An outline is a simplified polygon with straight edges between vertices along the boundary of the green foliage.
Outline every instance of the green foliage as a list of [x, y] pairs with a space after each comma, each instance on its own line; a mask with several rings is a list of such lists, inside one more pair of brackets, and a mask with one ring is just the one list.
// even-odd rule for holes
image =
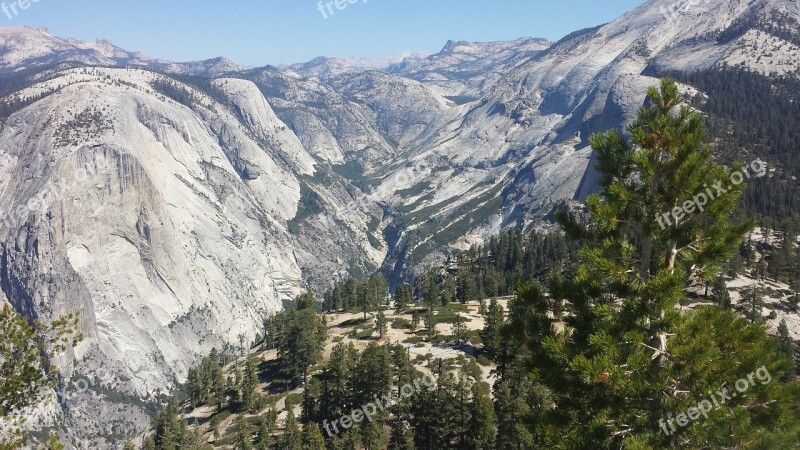
[[436, 330], [437, 318], [434, 309], [431, 307], [429, 307], [426, 312], [424, 317], [425, 325], [427, 330], [428, 340], [433, 339], [437, 334]]
[[379, 338], [384, 338], [383, 337], [387, 331], [388, 322], [384, 313], [380, 308], [376, 314], [376, 328], [379, 334]]
[[218, 410], [221, 410], [226, 401], [225, 384], [223, 374], [221, 356], [216, 348], [212, 348], [209, 356], [204, 358], [199, 366], [194, 368], [190, 368], [188, 372], [186, 385], [191, 405], [195, 407], [207, 404], [216, 405]]
[[[496, 391], [499, 448], [533, 447], [552, 448], [666, 448], [741, 447], [787, 430], [798, 419], [797, 403], [791, 399], [799, 391], [796, 382], [781, 383], [791, 365], [779, 354], [760, 321], [750, 325], [732, 313], [713, 306], [682, 313], [675, 308], [693, 279], [713, 280], [723, 261], [732, 255], [751, 224], [730, 221], [743, 185], [719, 195], [700, 211], [664, 222], [662, 215], [716, 183], [725, 183], [740, 165], [725, 168], [711, 161], [711, 150], [702, 143], [706, 137], [702, 118], [682, 105], [675, 82], [664, 79], [660, 89], [648, 89], [649, 103], [639, 114], [639, 120], [628, 128], [630, 143], [615, 130], [590, 138], [597, 155], [602, 192], [586, 200], [592, 218], [588, 226], [561, 212], [558, 219], [568, 234], [586, 243], [579, 253], [580, 265], [571, 279], [552, 278], [549, 298], [536, 286], [521, 289], [510, 306], [509, 321], [503, 335], [517, 356], [502, 372]], [[670, 433], [663, 433], [658, 422], [686, 410], [716, 391], [758, 371], [768, 371], [773, 380], [752, 385], [746, 395], [724, 402], [706, 417]], [[567, 301], [570, 311], [565, 332], [556, 332], [547, 316], [555, 301]], [[522, 442], [503, 443], [504, 438]]]
[[[75, 345], [84, 337], [77, 333], [79, 322], [77, 313], [69, 314], [55, 320], [48, 325], [36, 320], [31, 323], [25, 318], [11, 309], [10, 305], [4, 303], [0, 318], [0, 420], [18, 421], [17, 415], [21, 409], [37, 404], [46, 392], [45, 388], [53, 388], [57, 383], [56, 367], [48, 363], [47, 355], [62, 353], [68, 345]], [[15, 430], [9, 439], [0, 438], [0, 447], [12, 448], [24, 445], [26, 438]]]
[[460, 346], [463, 343], [468, 339], [468, 330], [465, 318], [458, 313], [456, 313], [456, 319], [453, 325], [453, 335], [456, 340], [456, 345]]
[[55, 434], [51, 434], [49, 439], [47, 443], [44, 448], [44, 450], [64, 450], [65, 446], [60, 442]]
[[278, 448], [286, 450], [303, 450], [302, 441], [302, 433], [299, 427], [295, 416], [292, 410], [290, 409], [287, 414], [284, 433], [278, 440], [279, 441]]
[[722, 308], [727, 310], [731, 309], [731, 297], [727, 287], [727, 284], [724, 277], [721, 275], [717, 277], [712, 285], [712, 295], [715, 302]]
[[281, 323], [282, 334], [278, 339], [278, 353], [283, 362], [283, 367], [291, 377], [301, 377], [306, 381], [308, 368], [319, 361], [322, 355], [322, 348], [327, 336], [327, 327], [324, 317], [317, 314], [316, 309], [316, 301], [312, 294], [303, 294], [295, 299], [290, 309], [278, 315], [278, 319]]
[[319, 427], [315, 424], [311, 423], [306, 425], [303, 430], [302, 441], [302, 450], [321, 450], [325, 448], [325, 441]]
[[455, 251], [448, 266], [455, 272], [456, 299], [462, 303], [472, 300], [482, 300], [489, 297], [512, 295], [518, 283], [532, 283], [544, 281], [548, 273], [566, 271], [576, 258], [577, 245], [566, 240], [562, 232], [546, 233], [534, 231], [527, 235], [520, 231], [512, 229], [498, 236], [494, 236], [484, 245], [477, 245], [464, 252]]
[[726, 68], [722, 70], [674, 74], [678, 79], [697, 88], [709, 96], [696, 101], [695, 106], [707, 113], [711, 136], [714, 140], [718, 155], [728, 160], [761, 158], [778, 171], [774, 175], [753, 180], [741, 200], [745, 214], [750, 217], [771, 218], [775, 220], [782, 220], [797, 214], [800, 209], [800, 186], [792, 177], [800, 177], [800, 160], [796, 151], [800, 146], [800, 129], [794, 125], [800, 121], [800, 80], [793, 76], [769, 77], [744, 69]]
[[362, 281], [358, 281], [351, 277], [342, 284], [338, 284], [324, 293], [323, 298], [323, 309], [328, 311], [343, 310], [352, 310], [357, 309], [363, 312], [365, 321], [367, 317], [367, 313], [375, 309], [380, 305], [384, 304], [388, 296], [388, 284], [385, 278], [380, 274], [376, 274], [366, 280]]
[[235, 431], [236, 435], [233, 447], [236, 450], [252, 450], [253, 448], [251, 431], [249, 422], [245, 419], [243, 415], [239, 415], [234, 422]]
[[504, 312], [503, 308], [495, 298], [492, 298], [488, 308], [484, 317], [485, 325], [480, 334], [484, 350], [489, 356], [496, 358], [500, 355], [501, 345], [501, 331], [502, 327], [505, 322]]
[[495, 448], [495, 441], [497, 433], [497, 428], [493, 402], [489, 395], [489, 393], [482, 383], [475, 383], [472, 387], [472, 402], [470, 405], [470, 421], [466, 437], [465, 448], [469, 450], [478, 450]]

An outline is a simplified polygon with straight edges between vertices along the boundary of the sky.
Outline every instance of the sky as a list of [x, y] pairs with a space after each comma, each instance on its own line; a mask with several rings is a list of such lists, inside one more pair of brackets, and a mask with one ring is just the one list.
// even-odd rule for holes
[[[76, 38], [82, 40], [107, 39], [125, 50], [142, 52], [153, 57], [175, 61], [194, 61], [224, 56], [241, 65], [256, 66], [286, 64], [309, 61], [317, 56], [379, 58], [410, 51], [436, 53], [449, 40], [486, 41], [509, 40], [521, 37], [540, 37], [556, 40], [574, 31], [608, 22], [641, 4], [642, 0], [356, 0], [290, 0], [3, 0], [8, 4], [31, 1], [27, 9], [15, 8], [0, 14], [0, 26], [24, 26], [47, 27], [55, 36]], [[337, 9], [336, 1], [345, 8]]]

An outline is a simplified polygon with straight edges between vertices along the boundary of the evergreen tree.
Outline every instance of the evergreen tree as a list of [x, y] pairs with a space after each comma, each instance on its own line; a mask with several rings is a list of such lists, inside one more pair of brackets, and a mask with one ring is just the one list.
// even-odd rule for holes
[[712, 295], [716, 303], [722, 308], [727, 310], [731, 309], [731, 297], [727, 287], [727, 284], [723, 276], [716, 277], [712, 286]]
[[379, 337], [381, 340], [387, 331], [388, 322], [385, 315], [382, 309], [379, 309], [376, 315], [376, 328], [379, 334]]
[[171, 450], [179, 448], [188, 436], [188, 429], [185, 421], [180, 415], [181, 411], [177, 400], [174, 396], [165, 407], [158, 411], [151, 421], [153, 443], [156, 450]]
[[415, 332], [419, 325], [420, 321], [420, 315], [418, 310], [414, 309], [412, 312], [412, 319], [410, 325], [410, 331]]
[[286, 328], [281, 338], [279, 349], [279, 355], [284, 362], [284, 366], [290, 375], [294, 377], [302, 377], [303, 381], [307, 383], [307, 369], [318, 361], [322, 355], [322, 348], [327, 336], [327, 326], [323, 317], [319, 316], [315, 311], [316, 302], [312, 294], [303, 294], [294, 301], [292, 306], [286, 314]]
[[[638, 121], [628, 127], [630, 143], [616, 130], [590, 138], [597, 155], [601, 193], [586, 199], [591, 219], [588, 225], [562, 211], [557, 217], [568, 235], [585, 241], [579, 253], [580, 265], [573, 276], [551, 286], [551, 297], [569, 302], [572, 314], [566, 318], [567, 333], [560, 333], [547, 323], [547, 299], [535, 286], [528, 300], [511, 309], [513, 344], [538, 383], [548, 390], [552, 398], [528, 414], [542, 416], [528, 429], [541, 447], [584, 448], [642, 448], [703, 447], [709, 445], [735, 447], [763, 435], [778, 435], [793, 419], [795, 412], [779, 413], [780, 406], [768, 418], [741, 405], [751, 402], [788, 405], [788, 399], [797, 389], [796, 384], [771, 383], [752, 387], [747, 400], [739, 399], [725, 403], [700, 423], [694, 422], [672, 434], [660, 432], [659, 421], [695, 405], [722, 382], [731, 383], [762, 367], [775, 377], [786, 373], [787, 361], [779, 356], [761, 324], [748, 326], [730, 313], [713, 306], [682, 313], [676, 307], [693, 279], [708, 279], [732, 253], [752, 224], [737, 224], [729, 220], [745, 183], [737, 184], [709, 199], [707, 188], [724, 185], [745, 172], [740, 164], [727, 168], [711, 162], [712, 150], [702, 143], [706, 136], [702, 117], [681, 104], [676, 83], [664, 79], [660, 89], [648, 89], [648, 105], [640, 110]], [[498, 408], [498, 440], [507, 434], [509, 414]], [[495, 393], [499, 405], [510, 402], [507, 390]]]
[[[83, 338], [78, 332], [78, 314], [66, 315], [46, 325], [36, 319], [30, 325], [28, 320], [11, 309], [10, 304], [4, 304], [0, 313], [0, 419], [10, 419], [9, 423], [16, 423], [20, 410], [38, 403], [46, 393], [45, 388], [54, 388], [57, 381], [56, 367], [48, 362], [48, 355], [55, 355], [64, 352], [69, 344], [74, 346]], [[11, 436], [0, 437], [0, 448], [10, 448], [23, 447], [27, 438], [19, 432], [11, 430]]]
[[794, 342], [790, 334], [785, 318], [780, 322], [777, 332], [778, 346], [778, 351], [794, 362], [795, 359], [796, 351]]
[[235, 420], [234, 424], [236, 432], [236, 437], [233, 445], [235, 450], [252, 450], [253, 448], [252, 439], [249, 422], [245, 419], [243, 415], [239, 415]]
[[256, 388], [258, 384], [258, 376], [256, 367], [252, 360], [248, 359], [245, 363], [243, 377], [241, 385], [242, 399], [242, 403], [245, 410], [249, 410], [253, 408], [256, 395]]
[[358, 429], [360, 436], [360, 441], [364, 449], [365, 450], [380, 450], [385, 448], [388, 443], [389, 437], [384, 428], [382, 421], [365, 419]]
[[321, 414], [322, 412], [321, 407], [323, 392], [323, 386], [320, 377], [312, 377], [305, 386], [303, 392], [303, 400], [301, 412], [301, 417], [303, 422], [314, 421], [320, 420]]
[[456, 345], [461, 346], [468, 338], [468, 329], [466, 324], [466, 320], [460, 313], [456, 313], [455, 318], [453, 325], [453, 335], [456, 340]]
[[465, 448], [468, 450], [476, 450], [491, 449], [495, 448], [495, 441], [497, 433], [496, 421], [493, 403], [489, 395], [488, 389], [481, 383], [475, 382], [472, 387], [472, 402], [470, 406], [470, 423], [468, 430]]
[[398, 313], [402, 313], [412, 302], [410, 287], [403, 285], [397, 287], [396, 291], [395, 298], [396, 309]]
[[388, 446], [388, 450], [415, 450], [413, 430], [408, 426], [406, 421], [400, 418], [396, 418], [390, 422], [390, 436]]
[[474, 276], [470, 273], [464, 272], [460, 272], [457, 277], [457, 295], [456, 297], [462, 304], [472, 300], [478, 299], [476, 282]]
[[798, 307], [800, 304], [800, 278], [793, 280], [790, 284], [790, 295], [789, 300], [792, 308], [794, 312], [798, 311]]
[[428, 307], [425, 316], [425, 325], [427, 329], [427, 332], [429, 340], [433, 339], [436, 335], [436, 326], [437, 322], [435, 314], [433, 307]]
[[339, 343], [334, 346], [323, 374], [321, 404], [321, 412], [324, 417], [330, 420], [335, 420], [352, 410], [353, 402], [353, 395], [351, 390], [354, 380], [358, 354], [352, 343], [348, 345]]
[[434, 271], [430, 271], [426, 277], [425, 280], [424, 299], [426, 304], [431, 308], [440, 302], [440, 293], [439, 288], [436, 281], [437, 276]]
[[534, 438], [525, 425], [525, 418], [531, 409], [522, 396], [512, 388], [508, 381], [501, 381], [495, 391], [495, 401], [494, 405], [497, 424], [496, 449], [501, 450], [528, 449], [533, 448]]
[[318, 425], [314, 423], [304, 425], [302, 437], [302, 450], [324, 450], [326, 447], [325, 441]]
[[491, 299], [486, 315], [484, 316], [485, 322], [484, 328], [480, 334], [484, 349], [488, 355], [494, 358], [499, 357], [501, 346], [501, 330], [505, 321], [504, 316], [504, 310], [495, 297]]
[[284, 433], [279, 440], [279, 448], [282, 450], [303, 450], [302, 441], [302, 433], [298, 426], [296, 418], [292, 410], [289, 410], [285, 422]]
[[255, 448], [258, 450], [268, 450], [272, 442], [271, 432], [269, 424], [267, 417], [262, 417], [259, 421], [259, 425], [257, 434], [257, 438], [255, 444]]
[[753, 284], [746, 291], [744, 295], [744, 307], [747, 308], [745, 312], [752, 322], [763, 321], [763, 299], [761, 295], [760, 290], [757, 285]]
[[47, 443], [44, 448], [44, 450], [64, 450], [65, 446], [60, 442], [55, 434], [50, 434], [50, 437]]
[[442, 285], [441, 294], [441, 305], [446, 306], [450, 303], [456, 300], [456, 294], [457, 286], [455, 278], [450, 276], [446, 276]]
[[362, 353], [360, 358], [355, 368], [353, 379], [353, 403], [357, 408], [363, 405], [373, 402], [375, 398], [389, 393], [392, 383], [392, 360], [388, 347], [371, 342]]

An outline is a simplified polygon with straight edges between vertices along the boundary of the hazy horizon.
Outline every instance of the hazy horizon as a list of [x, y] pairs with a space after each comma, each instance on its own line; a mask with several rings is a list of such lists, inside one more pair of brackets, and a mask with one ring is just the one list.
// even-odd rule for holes
[[432, 4], [417, 0], [410, 0], [402, 4], [379, 0], [339, 0], [340, 10], [332, 0], [321, 1], [279, 2], [272, 0], [258, 4], [223, 5], [209, 1], [163, 3], [152, 0], [143, 0], [128, 4], [95, 0], [72, 4], [40, 0], [23, 10], [14, 0], [0, 12], [0, 26], [46, 27], [54, 36], [84, 40], [106, 39], [128, 51], [138, 51], [155, 58], [182, 62], [224, 57], [244, 66], [282, 65], [306, 62], [320, 56], [379, 59], [407, 52], [436, 53], [449, 41], [506, 41], [529, 37], [556, 40], [574, 31], [608, 22], [641, 4], [641, 0], [580, 0], [564, 4], [510, 0], [502, 2], [502, 6], [474, 1], [443, 0]]

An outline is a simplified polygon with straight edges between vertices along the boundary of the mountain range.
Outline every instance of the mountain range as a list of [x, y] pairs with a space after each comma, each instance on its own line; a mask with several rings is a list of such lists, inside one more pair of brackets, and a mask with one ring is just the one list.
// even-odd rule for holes
[[[645, 90], [665, 74], [741, 71], [767, 79], [800, 77], [800, 5], [790, 0], [651, 0], [611, 23], [573, 33], [556, 42], [531, 38], [491, 43], [449, 42], [435, 55], [408, 54], [381, 61], [321, 58], [287, 67], [243, 68], [223, 58], [178, 64], [123, 50], [106, 41], [88, 42], [57, 38], [44, 29], [0, 28], [0, 212], [0, 296], [29, 316], [49, 320], [68, 312], [80, 311], [85, 341], [56, 361], [65, 387], [76, 379], [104, 380], [87, 390], [70, 390], [65, 402], [32, 412], [41, 427], [66, 427], [78, 448], [103, 448], [116, 437], [138, 435], [148, 426], [147, 403], [185, 380], [186, 371], [213, 346], [224, 348], [255, 337], [263, 318], [306, 289], [319, 291], [344, 278], [382, 271], [397, 283], [446, 258], [450, 248], [465, 248], [505, 229], [545, 226], [552, 209], [583, 199], [597, 188], [589, 135], [630, 122], [645, 100]], [[681, 87], [690, 98], [705, 95], [686, 83]]]

